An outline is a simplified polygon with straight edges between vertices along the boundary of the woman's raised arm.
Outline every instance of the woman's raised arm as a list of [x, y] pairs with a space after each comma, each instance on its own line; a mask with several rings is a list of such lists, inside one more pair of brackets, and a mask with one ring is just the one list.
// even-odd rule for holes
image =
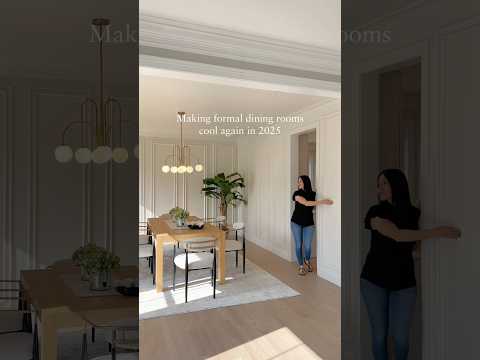
[[371, 218], [371, 228], [378, 231], [383, 235], [393, 239], [399, 242], [408, 242], [419, 241], [434, 238], [446, 238], [455, 239], [461, 237], [461, 232], [458, 228], [450, 226], [442, 226], [431, 229], [419, 230], [399, 229], [392, 221], [378, 217]]

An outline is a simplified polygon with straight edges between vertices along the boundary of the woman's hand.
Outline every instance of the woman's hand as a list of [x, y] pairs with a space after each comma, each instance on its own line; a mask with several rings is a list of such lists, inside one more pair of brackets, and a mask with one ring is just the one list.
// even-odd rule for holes
[[320, 206], [321, 205], [333, 205], [334, 201], [333, 203], [333, 200], [329, 199], [325, 199], [321, 200], [318, 202]]
[[458, 239], [461, 235], [461, 230], [458, 228], [451, 226], [439, 226], [441, 227], [436, 227], [434, 230], [438, 237], [453, 239]]
[[390, 221], [383, 218], [377, 217], [372, 217], [370, 221], [370, 225], [373, 230], [377, 230], [383, 226], [387, 225], [391, 225], [394, 224]]

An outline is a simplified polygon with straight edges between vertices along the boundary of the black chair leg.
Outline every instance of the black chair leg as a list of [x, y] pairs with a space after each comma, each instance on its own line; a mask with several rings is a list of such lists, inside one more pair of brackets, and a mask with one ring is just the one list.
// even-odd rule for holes
[[238, 250], [235, 251], [236, 257], [236, 267], [238, 267]]
[[176, 266], [174, 260], [175, 260], [176, 252], [176, 247], [174, 244], [173, 251], [173, 259], [172, 263], [173, 267], [173, 290], [175, 291], [176, 274]]
[[216, 296], [216, 252], [214, 252], [213, 272], [214, 276], [213, 277], [213, 297], [215, 300]]
[[174, 263], [173, 276], [173, 291], [175, 291], [176, 277], [176, 267]]
[[188, 266], [188, 253], [186, 250], [185, 255], [186, 253], [185, 262], [185, 303], [189, 302], [188, 301]]
[[91, 336], [92, 343], [95, 342], [95, 329], [96, 328], [92, 327]]
[[38, 333], [37, 323], [35, 322], [33, 338], [33, 342], [32, 357], [33, 360], [39, 360], [40, 358], [39, 344]]
[[246, 254], [245, 249], [243, 249], [243, 274], [245, 274], [245, 266]]
[[84, 332], [82, 337], [82, 341], [81, 358], [82, 360], [86, 360], [87, 358], [87, 336], [86, 332]]

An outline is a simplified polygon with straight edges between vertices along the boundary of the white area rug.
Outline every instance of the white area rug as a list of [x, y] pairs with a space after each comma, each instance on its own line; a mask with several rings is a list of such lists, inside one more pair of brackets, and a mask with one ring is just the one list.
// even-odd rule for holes
[[[168, 245], [165, 249], [164, 262], [164, 287], [168, 289], [161, 293], [157, 293], [152, 283], [152, 277], [148, 268], [146, 261], [141, 261], [139, 265], [140, 272], [139, 277], [140, 292], [139, 297], [139, 305], [140, 319], [145, 319], [217, 308], [295, 296], [300, 294], [253, 263], [246, 260], [246, 274], [242, 274], [242, 254], [239, 252], [239, 267], [235, 267], [235, 252], [227, 253], [227, 267], [226, 282], [220, 286], [217, 281], [216, 299], [213, 299], [213, 288], [210, 282], [210, 270], [202, 270], [189, 272], [188, 303], [185, 303], [184, 272], [177, 267], [176, 280], [176, 290], [172, 290], [173, 272], [172, 258], [173, 254], [173, 247]], [[178, 255], [181, 250], [177, 250]]]

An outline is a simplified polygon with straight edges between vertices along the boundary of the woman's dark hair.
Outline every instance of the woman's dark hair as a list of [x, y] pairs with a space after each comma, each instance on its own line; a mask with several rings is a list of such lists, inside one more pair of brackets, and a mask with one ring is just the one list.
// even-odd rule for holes
[[408, 183], [407, 179], [404, 173], [399, 169], [383, 169], [377, 177], [377, 183], [382, 174], [388, 181], [390, 185], [392, 194], [392, 203], [396, 206], [400, 208], [408, 208], [412, 207]]
[[302, 175], [298, 177], [301, 179], [302, 179], [304, 186], [304, 191], [308, 193], [311, 193], [313, 191], [312, 188], [310, 178], [306, 175]]

